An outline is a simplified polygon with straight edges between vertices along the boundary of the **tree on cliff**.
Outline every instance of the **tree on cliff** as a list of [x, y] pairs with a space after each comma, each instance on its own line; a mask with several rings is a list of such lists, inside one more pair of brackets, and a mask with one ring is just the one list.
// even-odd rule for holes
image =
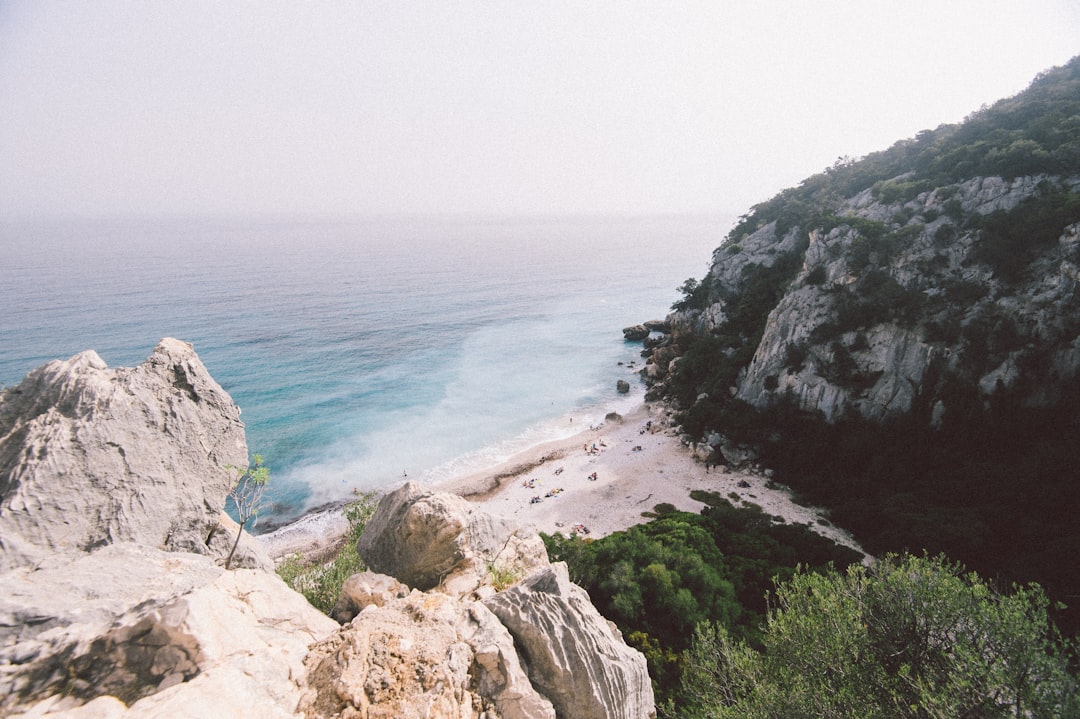
[[236, 509], [239, 526], [236, 538], [225, 563], [225, 568], [229, 569], [234, 555], [246, 524], [250, 520], [255, 520], [252, 525], [256, 522], [270, 476], [269, 468], [263, 465], [262, 455], [254, 454], [250, 465], [242, 469], [230, 465], [226, 469], [233, 475], [234, 480], [227, 496], [232, 500]]
[[852, 564], [845, 574], [801, 572], [779, 587], [766, 624], [762, 653], [731, 640], [722, 628], [704, 624], [697, 629], [683, 678], [686, 717], [1068, 717], [1080, 715], [1080, 693], [1068, 667], [1074, 648], [1062, 639], [1047, 616], [1048, 599], [1038, 586], [1016, 587], [1010, 595], [998, 594], [973, 573], [967, 574], [946, 559], [890, 555], [869, 568]]

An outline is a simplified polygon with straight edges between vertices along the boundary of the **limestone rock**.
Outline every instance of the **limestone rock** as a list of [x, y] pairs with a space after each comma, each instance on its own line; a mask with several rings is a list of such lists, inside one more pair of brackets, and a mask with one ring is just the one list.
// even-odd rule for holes
[[649, 336], [650, 330], [644, 325], [638, 325], [628, 326], [622, 330], [625, 341], [639, 341], [643, 340]]
[[[32, 564], [51, 554], [85, 552], [114, 542], [129, 541], [169, 550], [223, 556], [229, 549], [228, 529], [220, 520], [230, 479], [225, 467], [247, 465], [247, 449], [239, 411], [227, 393], [213, 380], [189, 344], [167, 337], [158, 344], [149, 358], [138, 367], [109, 369], [97, 354], [89, 350], [64, 361], [54, 361], [30, 372], [19, 385], [0, 392], [0, 571]], [[270, 568], [270, 560], [253, 541], [246, 543], [238, 564]]]
[[[939, 423], [948, 410], [948, 383], [960, 381], [987, 401], [1000, 387], [1015, 390], [1022, 405], [1039, 406], [1054, 402], [1064, 382], [1080, 373], [1080, 328], [1075, 319], [1080, 311], [1080, 248], [1076, 223], [1066, 225], [1056, 243], [1033, 245], [1009, 278], [985, 260], [986, 235], [979, 229], [982, 216], [1013, 210], [1045, 194], [1047, 186], [1068, 193], [1080, 193], [1080, 176], [1036, 175], [1016, 178], [978, 177], [892, 201], [872, 187], [835, 202], [828, 214], [847, 220], [824, 227], [763, 223], [737, 241], [716, 249], [706, 280], [710, 304], [705, 309], [675, 312], [668, 317], [673, 345], [654, 349], [644, 376], [654, 384], [648, 396], [660, 396], [679, 353], [696, 338], [731, 333], [723, 324], [739, 314], [739, 304], [754, 293], [753, 283], [781, 258], [793, 264], [794, 276], [784, 275], [756, 346], [748, 347], [753, 359], [739, 371], [735, 397], [760, 408], [786, 396], [796, 399], [801, 408], [834, 420], [848, 413], [879, 421], [920, 407], [928, 423]], [[871, 226], [881, 230], [881, 242], [870, 242], [864, 232]], [[883, 184], [906, 182], [904, 174]]]
[[459, 600], [438, 592], [424, 593], [414, 591], [406, 597], [392, 600], [383, 606], [370, 605], [338, 633], [314, 647], [307, 660], [312, 691], [299, 708], [308, 718], [361, 717], [368, 719], [425, 719], [432, 716], [448, 719], [478, 719], [487, 715], [510, 719], [555, 719], [551, 703], [534, 690], [520, 663], [511, 636], [494, 615], [477, 601]]
[[331, 634], [338, 625], [317, 611], [273, 574], [249, 570], [224, 571], [210, 557], [161, 550], [129, 543], [115, 543], [90, 554], [56, 555], [33, 568], [18, 568], [0, 575], [5, 591], [0, 597], [0, 715], [26, 710], [35, 716], [126, 717], [292, 716], [303, 689], [303, 659], [310, 644]]
[[570, 582], [566, 565], [560, 561], [534, 574], [514, 587], [486, 599], [484, 603], [507, 627], [529, 661], [529, 675], [537, 689], [552, 701], [559, 716], [577, 719], [642, 719], [655, 715], [654, 698], [644, 656], [626, 645], [617, 629], [598, 613], [584, 590]]
[[626, 394], [630, 392], [631, 387], [629, 383], [625, 380], [619, 379], [616, 384], [616, 388], [618, 392], [622, 394]]
[[547, 553], [542, 541], [535, 533], [522, 533], [506, 520], [489, 515], [457, 495], [433, 492], [410, 482], [383, 497], [358, 542], [358, 553], [372, 570], [392, 576], [413, 588], [428, 590], [438, 587], [440, 591], [456, 596], [466, 595], [489, 583], [488, 576], [492, 568], [519, 573], [523, 576], [534, 569], [548, 564]]
[[342, 623], [347, 623], [369, 605], [384, 606], [394, 599], [409, 595], [409, 588], [392, 577], [369, 571], [351, 575], [343, 584], [340, 598], [331, 613], [332, 617]]

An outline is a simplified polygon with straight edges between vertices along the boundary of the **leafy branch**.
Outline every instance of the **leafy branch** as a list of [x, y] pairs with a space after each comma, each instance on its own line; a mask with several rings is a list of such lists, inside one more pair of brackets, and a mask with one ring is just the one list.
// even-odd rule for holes
[[258, 513], [262, 505], [266, 489], [270, 479], [269, 467], [264, 466], [261, 455], [254, 454], [251, 465], [243, 469], [230, 465], [225, 468], [235, 477], [227, 496], [233, 502], [236, 509], [239, 526], [236, 538], [225, 563], [225, 568], [229, 569], [247, 521], [252, 520], [252, 528], [257, 523]]

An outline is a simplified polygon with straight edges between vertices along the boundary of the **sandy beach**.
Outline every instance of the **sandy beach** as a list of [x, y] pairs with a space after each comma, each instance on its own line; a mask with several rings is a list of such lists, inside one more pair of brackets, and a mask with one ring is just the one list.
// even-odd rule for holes
[[788, 490], [766, 486], [772, 483], [760, 472], [705, 467], [677, 437], [663, 406], [643, 404], [629, 415], [586, 430], [570, 438], [533, 447], [499, 466], [440, 484], [438, 488], [464, 496], [495, 515], [506, 517], [549, 534], [588, 530], [588, 536], [600, 537], [648, 520], [642, 514], [665, 502], [685, 511], [698, 512], [705, 505], [690, 498], [690, 491], [698, 489], [739, 496], [738, 504], [754, 503], [770, 515], [783, 517], [785, 522], [807, 524], [820, 534], [861, 551], [849, 534], [825, 522], [821, 511], [794, 503]]
[[[821, 511], [794, 503], [789, 492], [770, 481], [763, 472], [714, 467], [709, 471], [677, 437], [664, 406], [643, 404], [630, 414], [584, 430], [569, 438], [537, 445], [492, 468], [433, 485], [433, 489], [458, 493], [489, 512], [546, 533], [580, 534], [598, 538], [648, 520], [641, 514], [664, 502], [684, 511], [699, 512], [705, 505], [690, 498], [690, 491], [698, 489], [718, 492], [738, 504], [753, 503], [770, 515], [783, 517], [785, 522], [806, 524], [820, 534], [862, 552], [849, 534], [827, 522]], [[329, 554], [348, 529], [339, 507], [308, 515], [275, 531], [258, 537], [276, 559], [299, 552], [311, 559]]]

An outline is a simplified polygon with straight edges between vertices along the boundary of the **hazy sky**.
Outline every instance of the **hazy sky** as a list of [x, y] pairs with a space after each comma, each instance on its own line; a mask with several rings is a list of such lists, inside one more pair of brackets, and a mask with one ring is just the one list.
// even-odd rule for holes
[[1037, 73], [1080, 54], [1080, 3], [1076, 0], [736, 1], [690, 2], [522, 2], [241, 2], [177, 0], [0, 0], [0, 216], [146, 214], [599, 213], [742, 212], [845, 155], [862, 156], [1022, 90]]

